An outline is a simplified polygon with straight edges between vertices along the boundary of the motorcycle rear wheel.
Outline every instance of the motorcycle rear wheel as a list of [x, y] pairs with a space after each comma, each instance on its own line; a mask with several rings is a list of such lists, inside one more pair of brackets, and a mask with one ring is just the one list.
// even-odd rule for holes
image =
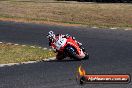
[[85, 52], [85, 58], [84, 56], [83, 60], [88, 60], [89, 58], [89, 54]]

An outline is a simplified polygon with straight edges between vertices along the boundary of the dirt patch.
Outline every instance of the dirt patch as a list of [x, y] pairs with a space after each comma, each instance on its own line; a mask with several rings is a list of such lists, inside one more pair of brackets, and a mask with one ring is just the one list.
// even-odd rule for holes
[[11, 20], [15, 19], [16, 22], [16, 18], [19, 19], [29, 22], [41, 23], [56, 24], [60, 24], [62, 23], [70, 25], [72, 24], [83, 25], [93, 26], [104, 27], [132, 27], [132, 5], [130, 4], [121, 4], [117, 3], [115, 4], [113, 3], [109, 4], [85, 3], [63, 3], [54, 3], [50, 2], [50, 3], [43, 2], [43, 0], [36, 1], [32, 0], [27, 0], [29, 1], [24, 2], [21, 0], [10, 0], [8, 1], [1, 1], [0, 4], [0, 18], [4, 18], [2, 19], [9, 18], [7, 19], [12, 18]]

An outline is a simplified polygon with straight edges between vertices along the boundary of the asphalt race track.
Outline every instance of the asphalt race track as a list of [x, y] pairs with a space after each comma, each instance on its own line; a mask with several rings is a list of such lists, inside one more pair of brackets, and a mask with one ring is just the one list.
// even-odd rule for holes
[[54, 61], [42, 62], [31, 64], [21, 65], [17, 65], [9, 67], [4, 67], [0, 68], [0, 88], [132, 88], [132, 83], [126, 84], [87, 84], [82, 86], [77, 84], [76, 79], [76, 73], [79, 66], [82, 65], [88, 74], [112, 74], [110, 73], [117, 74], [128, 74], [132, 75], [132, 31], [130, 30], [127, 31], [125, 30], [96, 29], [81, 27], [69, 27], [44, 25], [26, 24], [22, 23], [4, 22], [0, 22], [0, 41], [5, 42], [9, 42], [23, 44], [38, 45], [44, 47], [48, 47], [48, 42], [46, 38], [46, 33], [51, 30], [52, 30], [56, 33], [69, 34], [76, 37], [77, 40], [83, 43], [84, 46], [89, 53], [90, 54], [90, 58], [89, 60], [81, 61], [72, 61], [68, 60], [60, 61]]

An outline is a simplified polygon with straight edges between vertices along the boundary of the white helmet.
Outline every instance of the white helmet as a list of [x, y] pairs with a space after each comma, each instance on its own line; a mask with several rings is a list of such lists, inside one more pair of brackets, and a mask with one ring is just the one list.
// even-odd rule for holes
[[47, 35], [47, 38], [50, 39], [55, 39], [55, 35], [53, 31], [49, 31]]

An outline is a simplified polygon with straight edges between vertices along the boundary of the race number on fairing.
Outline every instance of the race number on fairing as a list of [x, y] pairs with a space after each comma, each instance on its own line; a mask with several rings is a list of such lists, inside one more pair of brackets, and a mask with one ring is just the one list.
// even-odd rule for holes
[[65, 45], [65, 44], [67, 40], [66, 38], [62, 38], [61, 35], [58, 40], [55, 44], [56, 46], [57, 51], [58, 50]]

